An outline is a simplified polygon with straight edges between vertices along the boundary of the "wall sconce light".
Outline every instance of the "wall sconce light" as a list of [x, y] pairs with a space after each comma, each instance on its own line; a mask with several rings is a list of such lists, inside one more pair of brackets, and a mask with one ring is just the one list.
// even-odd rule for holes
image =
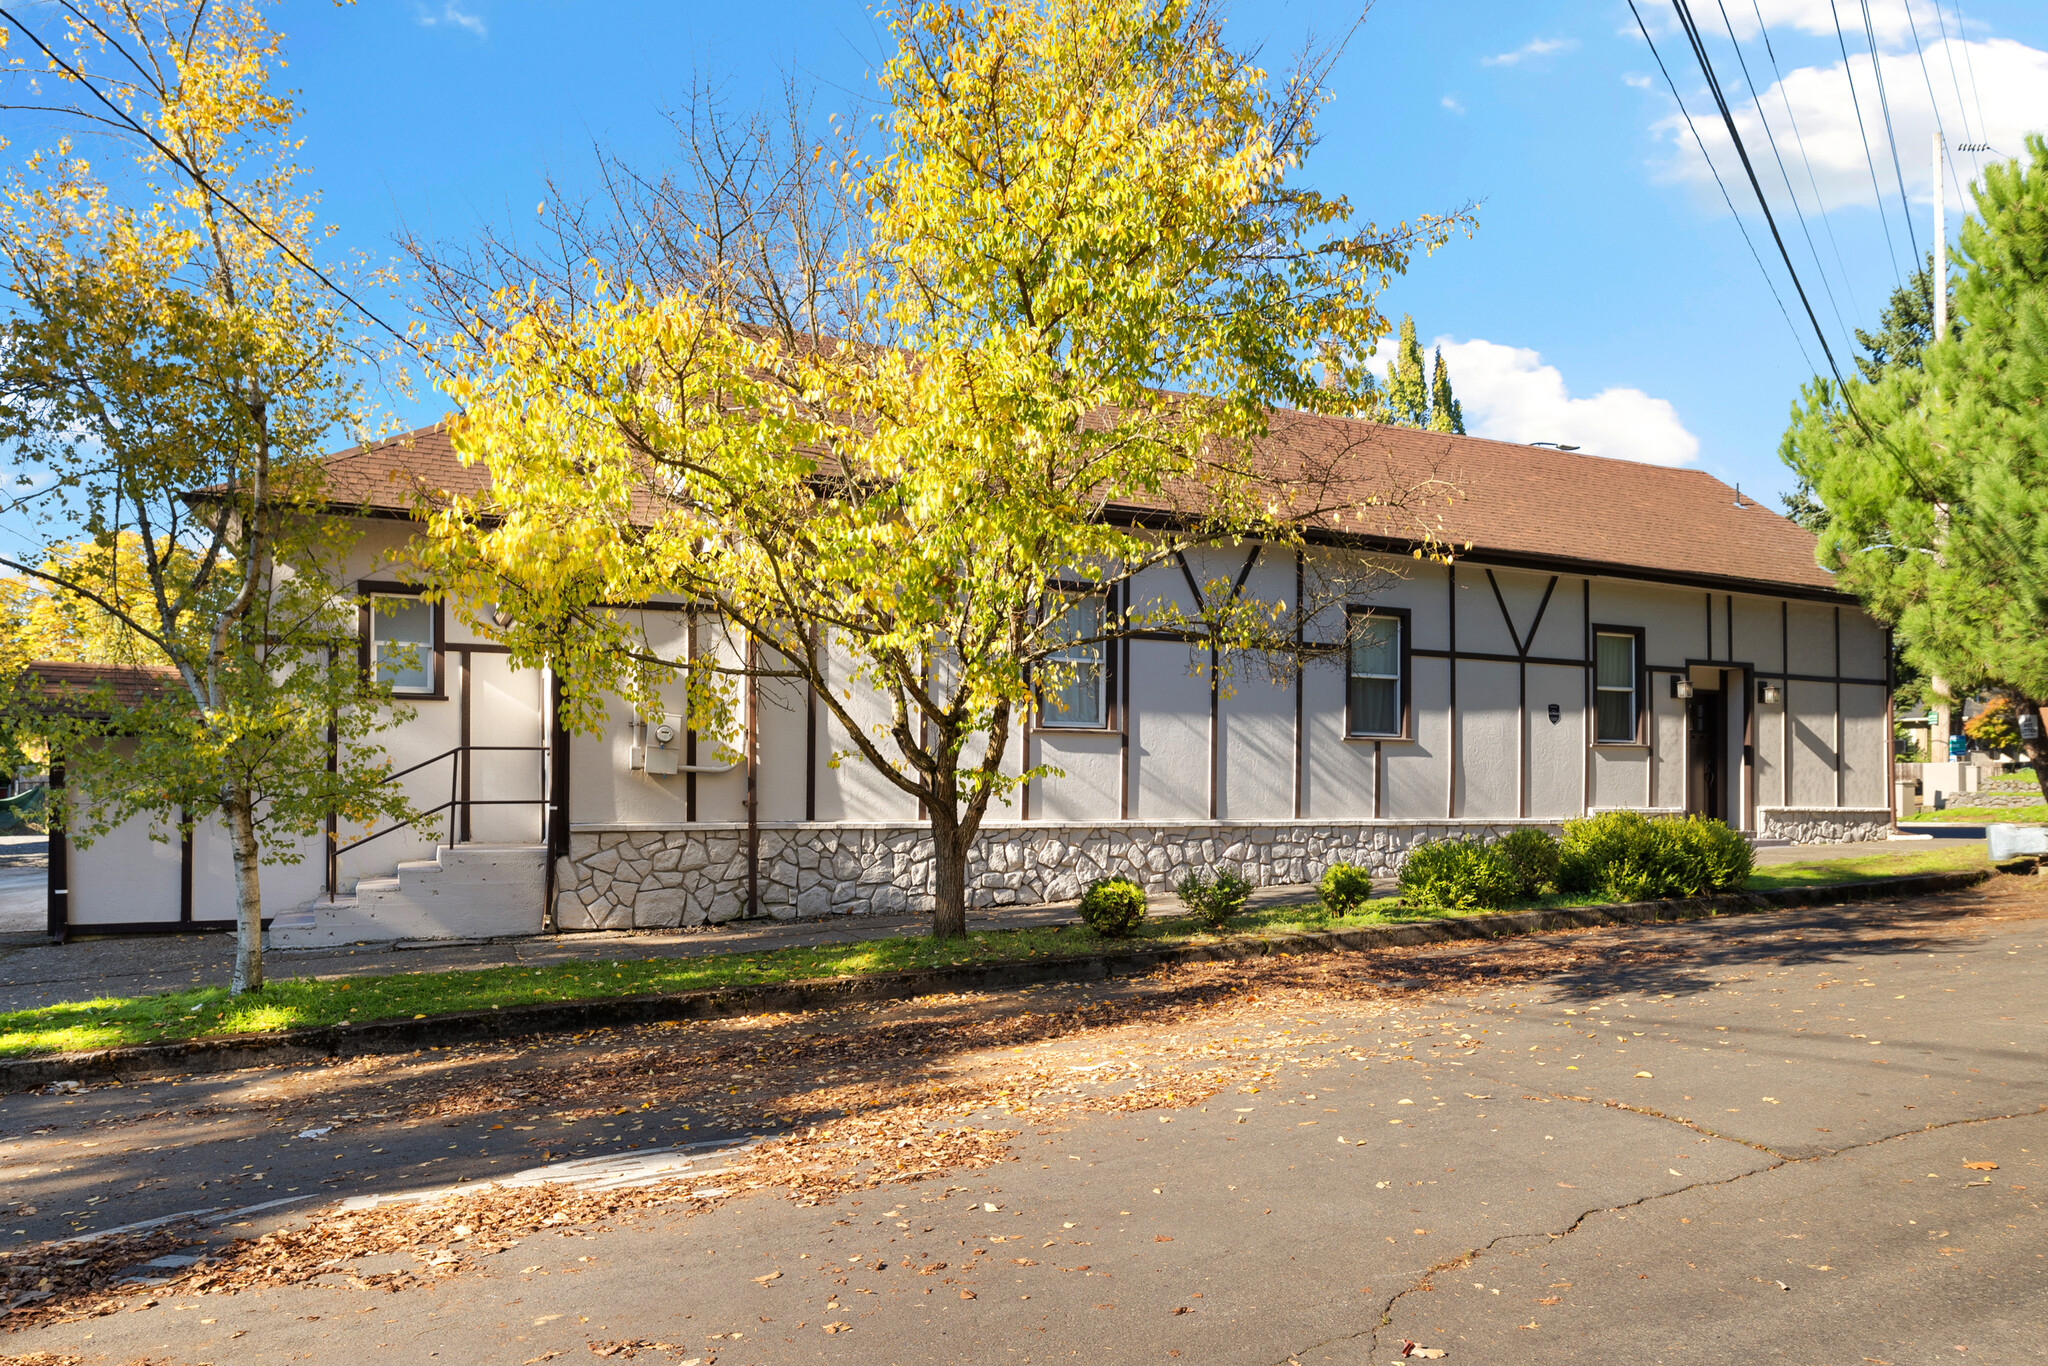
[[495, 625], [501, 629], [509, 628], [513, 624], [514, 614], [506, 607], [500, 605], [493, 608], [492, 619]]
[[1694, 689], [1690, 679], [1683, 675], [1673, 674], [1671, 680], [1671, 696], [1677, 700], [1690, 700], [1694, 694]]
[[1779, 683], [1770, 681], [1763, 681], [1759, 683], [1758, 692], [1759, 701], [1766, 706], [1778, 706], [1782, 699], [1782, 689]]

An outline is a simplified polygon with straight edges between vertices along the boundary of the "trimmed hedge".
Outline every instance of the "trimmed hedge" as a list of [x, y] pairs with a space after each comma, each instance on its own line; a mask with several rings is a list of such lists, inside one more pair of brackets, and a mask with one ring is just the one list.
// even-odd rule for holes
[[1080, 899], [1079, 910], [1083, 920], [1100, 935], [1110, 938], [1126, 937], [1144, 920], [1146, 912], [1146, 894], [1138, 884], [1128, 877], [1112, 876], [1098, 879], [1090, 884]]
[[1719, 820], [1694, 816], [1650, 819], [1636, 812], [1611, 812], [1565, 823], [1557, 881], [1560, 891], [1574, 895], [1599, 894], [1616, 902], [1698, 896], [1743, 885], [1754, 869], [1754, 850], [1742, 835]]
[[1498, 843], [1491, 845], [1456, 839], [1423, 842], [1410, 850], [1398, 876], [1404, 902], [1411, 907], [1441, 909], [1491, 909], [1503, 906], [1518, 898], [1518, 879], [1514, 868]]

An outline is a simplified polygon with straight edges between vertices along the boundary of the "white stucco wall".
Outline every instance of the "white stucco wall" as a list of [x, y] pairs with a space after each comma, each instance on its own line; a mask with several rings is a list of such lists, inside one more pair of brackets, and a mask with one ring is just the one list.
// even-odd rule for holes
[[[1032, 785], [1029, 822], [1064, 828], [1113, 823], [1209, 821], [1213, 741], [1215, 816], [1227, 822], [1283, 823], [1295, 817], [1298, 764], [1302, 820], [1405, 822], [1563, 820], [1590, 808], [1684, 808], [1687, 792], [1684, 704], [1670, 698], [1670, 671], [1705, 661], [1729, 674], [1727, 815], [1740, 819], [1759, 809], [1798, 811], [1789, 828], [1863, 830], [1867, 814], [1830, 822], [1810, 812], [1837, 808], [1835, 682], [1792, 681], [1778, 706], [1755, 702], [1755, 680], [1791, 672], [1834, 676], [1838, 646], [1843, 675], [1883, 677], [1883, 631], [1853, 608], [1632, 581], [1494, 568], [1498, 598], [1483, 566], [1394, 561], [1371, 603], [1410, 612], [1409, 736], [1362, 741], [1345, 737], [1346, 668], [1341, 657], [1276, 683], [1256, 663], [1231, 667], [1212, 719], [1208, 654], [1177, 640], [1137, 639], [1117, 648], [1117, 712], [1101, 731], [1048, 728], [1013, 730], [1005, 770], [1038, 761], [1063, 770]], [[859, 757], [827, 706], [818, 705], [814, 748], [801, 685], [764, 680], [757, 692], [758, 814], [767, 825], [914, 824], [917, 804]], [[696, 775], [694, 811], [687, 776], [651, 776], [630, 766], [634, 713], [615, 701], [598, 733], [570, 739], [571, 827], [738, 829], [747, 820], [745, 767]], [[78, 920], [176, 919], [178, 853], [132, 829], [74, 856]], [[1643, 629], [1647, 745], [1589, 746], [1584, 667], [1515, 659], [1583, 660], [1589, 623]], [[468, 669], [473, 744], [545, 744], [545, 676], [478, 649]], [[1841, 684], [1841, 810], [1882, 807], [1888, 744], [1882, 686]], [[459, 645], [473, 638], [453, 608], [445, 616], [447, 698], [415, 701], [413, 718], [384, 737], [395, 768], [453, 749], [459, 737]], [[476, 755], [472, 795], [541, 796], [538, 755]], [[195, 896], [202, 920], [232, 913], [225, 844], [208, 828], [195, 844]], [[343, 859], [343, 880], [388, 873], [399, 860], [431, 857], [442, 832], [391, 835]], [[410, 527], [370, 522], [348, 568], [353, 579], [403, 577], [393, 565]], [[475, 808], [472, 831], [480, 842], [525, 842], [541, 835], [539, 808]], [[265, 872], [265, 897], [276, 907], [311, 897], [323, 879], [317, 839], [302, 866]], [[1243, 590], [1258, 600], [1291, 601], [1296, 578], [1293, 551], [1259, 556]], [[1186, 576], [1172, 563], [1143, 575], [1132, 600], [1189, 604]], [[842, 658], [832, 678], [864, 728], [887, 723], [883, 699], [850, 680]], [[1233, 584], [1245, 567], [1247, 546], [1192, 556], [1196, 578]], [[422, 807], [448, 799], [452, 766], [444, 761], [405, 781]], [[683, 654], [682, 615], [647, 613], [650, 639]], [[1755, 744], [1743, 790], [1743, 710], [1753, 710]], [[1460, 659], [1453, 718], [1448, 650], [1455, 645]], [[730, 643], [700, 635], [696, 649], [733, 653]], [[990, 812], [999, 824], [1024, 816], [1016, 804]], [[1341, 632], [1340, 613], [1318, 628]], [[707, 736], [698, 761], [716, 758]], [[680, 715], [681, 684], [667, 702]]]

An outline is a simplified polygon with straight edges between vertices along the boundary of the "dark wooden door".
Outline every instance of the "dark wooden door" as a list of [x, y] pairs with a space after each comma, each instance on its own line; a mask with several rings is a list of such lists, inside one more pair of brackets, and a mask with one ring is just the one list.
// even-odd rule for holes
[[1725, 785], [1726, 781], [1725, 692], [1701, 690], [1688, 702], [1688, 750], [1689, 760], [1687, 810], [1694, 814], [1726, 819]]

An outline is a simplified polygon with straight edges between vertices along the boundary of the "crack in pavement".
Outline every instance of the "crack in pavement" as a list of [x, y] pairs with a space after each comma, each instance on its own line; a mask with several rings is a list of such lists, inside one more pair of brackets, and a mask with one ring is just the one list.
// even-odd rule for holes
[[[1718, 1134], [1712, 1136], [1769, 1154], [1776, 1161], [1722, 1179], [1695, 1182], [1670, 1190], [1651, 1193], [1630, 1201], [1586, 1209], [1563, 1230], [1501, 1233], [1483, 1246], [1430, 1265], [1411, 1285], [1389, 1296], [1370, 1328], [1323, 1339], [1288, 1354], [1278, 1366], [1297, 1366], [1300, 1355], [1335, 1344], [1368, 1338], [1367, 1361], [1377, 1354], [1380, 1331], [1391, 1323], [1392, 1311], [1401, 1300], [1427, 1286], [1432, 1275], [1470, 1265], [1511, 1239], [1547, 1239], [1554, 1243], [1572, 1235], [1593, 1215], [1640, 1208], [1650, 1203], [1694, 1191], [1726, 1186], [1792, 1166], [1817, 1163], [1878, 1145], [1951, 1128], [2037, 1116], [2048, 1111], [2048, 1104], [2039, 1104], [2031, 1110], [1988, 1116], [1967, 1117], [1890, 1134], [1804, 1158], [1784, 1156], [1762, 1145]], [[1710, 1132], [1681, 1119], [1623, 1103], [1550, 1092], [1554, 1099], [1580, 1101], [1645, 1115], [1704, 1133]]]

